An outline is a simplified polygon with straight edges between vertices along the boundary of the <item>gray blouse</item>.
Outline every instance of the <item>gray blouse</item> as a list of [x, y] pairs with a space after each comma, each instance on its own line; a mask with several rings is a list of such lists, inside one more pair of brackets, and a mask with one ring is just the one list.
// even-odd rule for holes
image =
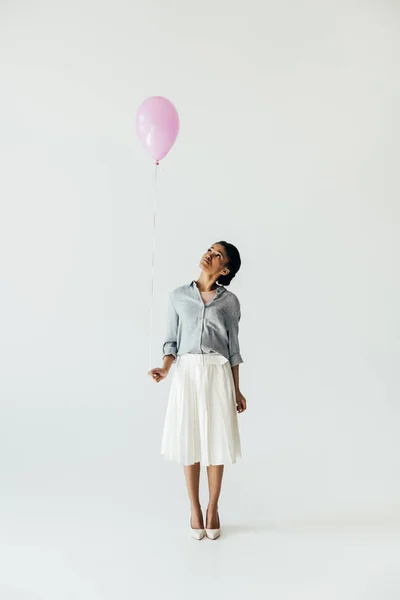
[[229, 360], [231, 367], [243, 362], [240, 350], [238, 337], [241, 314], [240, 303], [236, 295], [223, 286], [218, 286], [214, 297], [205, 304], [194, 279], [190, 284], [185, 284], [174, 289], [169, 294], [167, 312], [167, 324], [163, 347], [163, 357], [172, 354], [176, 359], [177, 355], [188, 353], [218, 353], [224, 356]]

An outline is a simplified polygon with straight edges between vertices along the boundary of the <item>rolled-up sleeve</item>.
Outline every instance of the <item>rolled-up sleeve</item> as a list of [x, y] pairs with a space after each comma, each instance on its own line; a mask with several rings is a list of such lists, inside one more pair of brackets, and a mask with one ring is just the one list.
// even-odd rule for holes
[[231, 320], [229, 329], [228, 333], [229, 341], [229, 360], [231, 367], [244, 362], [240, 352], [239, 337], [239, 323], [241, 316], [241, 312], [240, 305], [239, 305], [234, 315]]
[[167, 314], [167, 321], [165, 334], [162, 352], [164, 358], [167, 355], [173, 355], [176, 360], [177, 354], [177, 338], [179, 317], [174, 306], [171, 296], [170, 293], [168, 297]]

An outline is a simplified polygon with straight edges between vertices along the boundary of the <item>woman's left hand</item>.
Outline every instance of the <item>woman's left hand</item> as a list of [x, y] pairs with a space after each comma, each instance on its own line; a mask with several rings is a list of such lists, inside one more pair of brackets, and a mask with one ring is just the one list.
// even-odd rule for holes
[[241, 394], [240, 390], [237, 390], [236, 393], [236, 397], [237, 411], [240, 413], [247, 409], [246, 403], [246, 400], [242, 393]]

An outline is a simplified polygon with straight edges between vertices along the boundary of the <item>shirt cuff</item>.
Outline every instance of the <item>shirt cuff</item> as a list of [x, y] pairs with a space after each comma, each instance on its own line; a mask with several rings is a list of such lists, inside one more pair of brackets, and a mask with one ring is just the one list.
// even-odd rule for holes
[[236, 353], [229, 358], [229, 360], [231, 367], [233, 367], [238, 364], [240, 364], [244, 362], [242, 357], [240, 353]]
[[171, 343], [165, 343], [163, 347], [163, 358], [167, 355], [173, 355], [176, 361], [177, 353], [176, 345]]

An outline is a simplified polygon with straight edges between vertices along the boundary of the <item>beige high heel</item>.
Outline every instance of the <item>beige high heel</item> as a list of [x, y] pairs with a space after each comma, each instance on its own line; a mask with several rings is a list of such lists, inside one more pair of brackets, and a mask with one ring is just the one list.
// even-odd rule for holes
[[[213, 540], [217, 539], [220, 535], [221, 531], [220, 526], [220, 522], [218, 510], [217, 509], [218, 528], [213, 529], [207, 528], [205, 528], [205, 531], [208, 538]], [[207, 508], [206, 517], [206, 524], [207, 522], [207, 514], [208, 510]]]
[[206, 533], [204, 528], [192, 528], [191, 525], [191, 512], [190, 514], [190, 521], [189, 532], [190, 536], [197, 540], [200, 540], [204, 538]]

